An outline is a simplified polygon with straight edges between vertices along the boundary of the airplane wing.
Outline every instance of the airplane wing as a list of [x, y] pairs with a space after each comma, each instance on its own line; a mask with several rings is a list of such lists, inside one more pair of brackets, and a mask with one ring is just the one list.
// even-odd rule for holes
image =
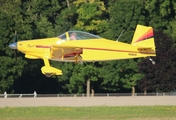
[[105, 47], [104, 42], [103, 43], [102, 40], [105, 41], [110, 41], [108, 40], [103, 40], [103, 39], [101, 40], [83, 40], [68, 41], [60, 43], [53, 44], [51, 47], [51, 58], [54, 58], [58, 59], [56, 58], [68, 59], [72, 60], [75, 59], [75, 56], [78, 56], [80, 60], [81, 54], [83, 54], [83, 49], [100, 49]]
[[85, 47], [83, 45], [79, 45], [78, 47], [77, 42], [78, 41], [66, 41], [68, 42], [61, 43], [57, 43], [52, 45], [51, 48], [51, 58], [58, 59], [67, 60], [71, 60], [82, 59], [80, 55], [81, 54], [82, 54], [83, 49], [81, 49]]

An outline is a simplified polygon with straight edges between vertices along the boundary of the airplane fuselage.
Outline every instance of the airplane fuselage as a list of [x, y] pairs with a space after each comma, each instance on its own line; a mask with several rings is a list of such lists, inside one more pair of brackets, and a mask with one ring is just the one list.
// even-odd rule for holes
[[[47, 58], [51, 60], [65, 62], [75, 62], [75, 59], [76, 55], [79, 55], [79, 60], [85, 62], [105, 61], [112, 60], [135, 58], [136, 58], [148, 56], [155, 56], [155, 51], [149, 50], [139, 50], [138, 47], [134, 46], [133, 45], [115, 41], [103, 39], [96, 39], [89, 41], [91, 40], [71, 41], [63, 41], [58, 38], [48, 38], [46, 39], [23, 41], [18, 42], [18, 50], [25, 54], [25, 57], [31, 59], [42, 59], [44, 55]], [[58, 44], [62, 45], [61, 44], [65, 45], [70, 44], [77, 46], [78, 45], [84, 44], [85, 48], [64, 48], [56, 49], [51, 46], [54, 44]], [[60, 41], [62, 41], [62, 42], [58, 42]], [[98, 43], [98, 48], [97, 46]]]

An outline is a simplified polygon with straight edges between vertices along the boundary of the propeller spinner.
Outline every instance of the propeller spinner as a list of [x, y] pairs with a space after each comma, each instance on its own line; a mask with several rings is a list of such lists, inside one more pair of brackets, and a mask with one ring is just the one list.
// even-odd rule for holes
[[17, 43], [15, 41], [14, 43], [12, 43], [8, 46], [12, 49], [17, 49]]

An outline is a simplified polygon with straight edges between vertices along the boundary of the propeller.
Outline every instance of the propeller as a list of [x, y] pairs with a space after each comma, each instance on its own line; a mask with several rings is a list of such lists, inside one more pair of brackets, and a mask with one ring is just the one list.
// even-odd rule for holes
[[17, 32], [15, 30], [14, 40], [15, 41], [8, 46], [12, 49], [17, 49]]

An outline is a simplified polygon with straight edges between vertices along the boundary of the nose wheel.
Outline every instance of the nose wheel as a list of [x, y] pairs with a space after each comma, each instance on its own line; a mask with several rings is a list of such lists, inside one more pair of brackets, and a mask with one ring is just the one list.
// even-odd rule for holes
[[47, 77], [51, 77], [52, 75], [52, 73], [45, 73], [46, 78]]

